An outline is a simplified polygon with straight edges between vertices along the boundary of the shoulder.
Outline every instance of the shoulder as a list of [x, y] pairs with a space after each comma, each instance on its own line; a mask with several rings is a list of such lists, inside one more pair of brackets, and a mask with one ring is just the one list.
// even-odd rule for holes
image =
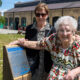
[[73, 42], [72, 46], [72, 50], [75, 51], [79, 52], [80, 54], [80, 41], [78, 40], [77, 40]]
[[48, 37], [45, 38], [44, 41], [51, 43], [55, 42], [53, 43], [55, 43], [56, 38], [56, 34], [52, 33], [54, 34], [52, 34]]
[[25, 32], [26, 35], [31, 33], [31, 29], [33, 25], [33, 24], [26, 26], [26, 34]]
[[54, 27], [55, 26], [50, 25], [50, 30], [47, 36], [52, 35], [50, 34], [56, 33], [56, 31]]
[[32, 24], [29, 25], [25, 28], [28, 29], [32, 29], [30, 28], [34, 25]]
[[52, 40], [56, 38], [56, 34], [54, 33], [50, 35], [48, 39], [51, 41]]

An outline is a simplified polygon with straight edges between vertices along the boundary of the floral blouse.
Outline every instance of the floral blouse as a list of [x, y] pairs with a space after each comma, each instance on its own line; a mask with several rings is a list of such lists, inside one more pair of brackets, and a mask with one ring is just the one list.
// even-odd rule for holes
[[69, 68], [70, 70], [79, 66], [80, 66], [80, 41], [76, 40], [71, 44], [73, 45], [71, 45], [66, 49], [65, 50], [61, 47], [61, 43], [56, 34], [52, 34], [50, 37], [43, 39], [45, 40], [40, 41], [40, 47], [47, 50], [51, 53], [51, 57], [52, 57], [53, 64], [48, 77], [48, 80], [63, 80], [63, 77], [67, 72]]

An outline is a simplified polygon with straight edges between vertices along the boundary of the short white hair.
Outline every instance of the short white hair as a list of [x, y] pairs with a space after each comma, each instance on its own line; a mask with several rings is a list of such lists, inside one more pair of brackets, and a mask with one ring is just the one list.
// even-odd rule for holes
[[56, 22], [54, 26], [57, 32], [58, 30], [60, 25], [63, 24], [67, 24], [71, 26], [72, 28], [70, 29], [75, 30], [77, 30], [77, 24], [78, 26], [77, 20], [70, 16], [63, 16], [59, 18]]

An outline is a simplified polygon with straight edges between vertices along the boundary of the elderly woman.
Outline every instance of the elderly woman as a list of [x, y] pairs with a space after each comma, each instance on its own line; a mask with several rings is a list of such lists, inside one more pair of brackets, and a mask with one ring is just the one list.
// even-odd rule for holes
[[59, 18], [55, 24], [56, 34], [52, 34], [51, 36], [47, 37], [40, 41], [26, 41], [26, 40], [24, 41], [18, 40], [17, 44], [21, 45], [25, 47], [36, 49], [43, 49], [47, 50], [51, 53], [52, 61], [53, 59], [53, 64], [48, 77], [48, 80], [64, 80], [62, 79], [67, 80], [78, 80], [77, 77], [79, 73], [80, 75], [80, 41], [78, 40], [76, 40], [75, 36], [75, 32], [77, 29], [77, 21], [73, 18], [69, 16], [64, 16], [60, 18]]

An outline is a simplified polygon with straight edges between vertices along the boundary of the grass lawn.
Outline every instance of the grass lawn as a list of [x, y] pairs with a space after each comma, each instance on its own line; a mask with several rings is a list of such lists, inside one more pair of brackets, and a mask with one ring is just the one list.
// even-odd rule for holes
[[2, 79], [3, 77], [3, 45], [6, 45], [12, 41], [13, 41], [19, 38], [23, 38], [24, 36], [25, 35], [15, 34], [0, 34], [0, 80], [4, 80]]

